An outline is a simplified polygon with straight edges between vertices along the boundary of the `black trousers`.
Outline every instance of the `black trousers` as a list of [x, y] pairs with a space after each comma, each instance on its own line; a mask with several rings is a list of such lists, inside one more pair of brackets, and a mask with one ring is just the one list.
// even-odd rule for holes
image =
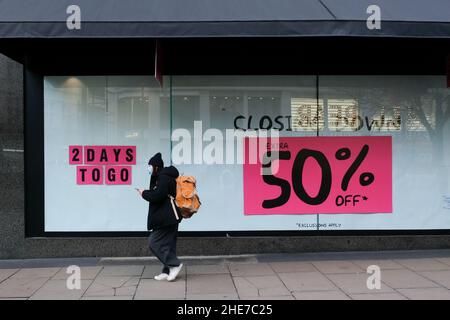
[[177, 257], [176, 252], [177, 238], [178, 228], [178, 224], [158, 229], [152, 231], [149, 237], [149, 247], [151, 251], [159, 260], [164, 266], [162, 272], [169, 274], [169, 267], [175, 267], [180, 265], [180, 261]]

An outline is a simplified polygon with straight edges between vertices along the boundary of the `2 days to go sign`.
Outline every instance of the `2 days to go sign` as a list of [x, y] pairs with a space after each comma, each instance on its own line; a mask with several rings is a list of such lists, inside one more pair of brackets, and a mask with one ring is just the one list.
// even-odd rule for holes
[[78, 185], [99, 185], [103, 184], [112, 185], [130, 185], [132, 182], [132, 165], [136, 164], [136, 146], [77, 146], [69, 146], [69, 165], [77, 165], [76, 181]]
[[[288, 137], [280, 138], [276, 144], [268, 142], [266, 146], [258, 149], [259, 155], [256, 162], [249, 161], [249, 145], [262, 145], [250, 140], [259, 138], [246, 138], [244, 143], [245, 149], [245, 161], [243, 169], [244, 177], [244, 211], [245, 215], [270, 214], [312, 214], [369, 213], [392, 213], [392, 136], [354, 136], [350, 137]], [[263, 167], [270, 171], [272, 167], [277, 167], [277, 172], [269, 171], [262, 174]], [[268, 154], [271, 161], [261, 161], [261, 159], [267, 159]], [[274, 166], [275, 161], [279, 162]]]

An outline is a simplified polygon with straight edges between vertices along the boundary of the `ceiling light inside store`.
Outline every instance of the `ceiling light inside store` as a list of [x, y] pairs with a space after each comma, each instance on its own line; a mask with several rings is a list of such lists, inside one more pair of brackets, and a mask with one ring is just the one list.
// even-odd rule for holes
[[63, 87], [82, 87], [83, 85], [82, 81], [79, 78], [75, 77], [69, 77], [65, 82], [64, 80]]

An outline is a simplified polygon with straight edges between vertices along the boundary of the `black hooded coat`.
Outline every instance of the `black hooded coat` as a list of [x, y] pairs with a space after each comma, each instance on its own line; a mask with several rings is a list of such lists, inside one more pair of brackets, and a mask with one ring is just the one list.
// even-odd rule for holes
[[179, 175], [178, 171], [173, 165], [162, 169], [159, 174], [151, 176], [150, 189], [142, 192], [142, 197], [149, 202], [149, 207], [147, 223], [147, 230], [153, 230], [158, 229], [172, 225], [178, 224], [181, 220], [181, 216], [178, 209], [178, 213], [179, 220], [175, 215], [169, 195], [176, 197], [176, 179]]

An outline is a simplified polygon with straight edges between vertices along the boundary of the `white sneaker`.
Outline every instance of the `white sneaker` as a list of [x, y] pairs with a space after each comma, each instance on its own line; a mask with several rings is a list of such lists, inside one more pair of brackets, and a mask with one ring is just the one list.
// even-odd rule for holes
[[154, 277], [155, 280], [160, 281], [167, 280], [169, 276], [167, 273], [162, 273]]
[[178, 275], [181, 270], [183, 266], [183, 265], [181, 262], [180, 265], [178, 267], [174, 267], [170, 268], [169, 276], [168, 276], [167, 280], [170, 281], [174, 281]]

